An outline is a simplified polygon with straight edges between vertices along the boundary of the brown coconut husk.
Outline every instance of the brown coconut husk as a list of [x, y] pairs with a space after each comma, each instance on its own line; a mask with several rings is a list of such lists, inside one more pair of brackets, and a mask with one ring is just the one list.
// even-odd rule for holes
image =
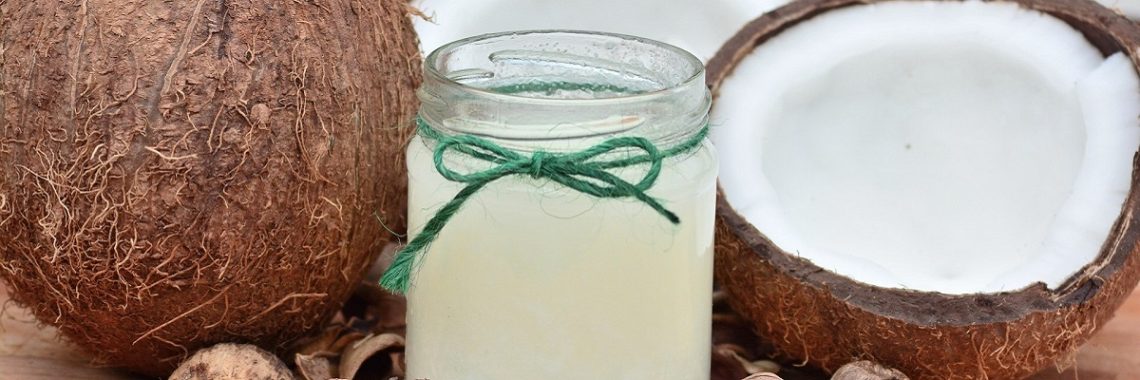
[[187, 355], [218, 342], [252, 343], [280, 353], [289, 341], [309, 333], [332, 315], [353, 290], [381, 248], [404, 230], [405, 181], [402, 147], [410, 134], [421, 61], [405, 0], [339, 1], [198, 0], [194, 1], [30, 0], [0, 2], [0, 215], [0, 272], [14, 300], [107, 364], [157, 376], [166, 375]]
[[[1021, 290], [995, 294], [951, 295], [874, 287], [830, 272], [780, 249], [737, 213], [722, 196], [718, 202], [716, 275], [736, 309], [753, 322], [753, 327], [772, 344], [778, 356], [833, 371], [853, 360], [868, 360], [898, 369], [915, 379], [1018, 379], [1049, 366], [1066, 367], [1072, 363], [1077, 348], [1111, 317], [1140, 279], [1140, 230], [1138, 190], [1140, 161], [1134, 161], [1132, 189], [1097, 259], [1055, 291], [1039, 284]], [[761, 43], [804, 20], [833, 9], [894, 0], [799, 0], [771, 12], [748, 24], [720, 50], [708, 65], [708, 80], [714, 93], [731, 74], [735, 65]], [[1140, 68], [1140, 28], [1128, 19], [1093, 2], [1081, 0], [1015, 0], [1019, 5], [1055, 16], [1079, 30], [1105, 55], [1123, 51]]]

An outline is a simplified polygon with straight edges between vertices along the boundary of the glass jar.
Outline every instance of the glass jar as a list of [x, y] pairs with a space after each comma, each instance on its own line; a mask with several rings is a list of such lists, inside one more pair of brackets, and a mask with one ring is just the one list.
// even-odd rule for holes
[[[467, 136], [492, 143], [531, 163], [523, 170], [488, 181], [461, 205], [412, 264], [408, 298], [408, 378], [439, 380], [591, 379], [652, 380], [692, 380], [709, 378], [714, 214], [718, 161], [704, 136], [711, 99], [705, 85], [702, 62], [683, 50], [654, 41], [613, 34], [561, 31], [537, 31], [483, 35], [446, 45], [427, 57], [420, 112], [421, 133], [408, 145], [409, 223], [413, 237], [469, 184], [443, 177], [440, 169], [471, 176], [501, 170], [507, 160], [469, 154], [453, 147], [436, 156], [441, 137]], [[610, 147], [627, 136], [662, 151], [659, 174], [644, 187], [645, 200], [634, 195], [595, 196], [565, 185], [575, 179], [597, 187], [617, 186], [602, 175], [591, 177], [559, 165], [551, 175], [549, 166], [567, 163], [533, 157], [567, 155], [602, 146]], [[655, 165], [652, 161], [604, 169], [632, 186], [645, 185]], [[650, 153], [638, 145], [619, 145], [585, 161], [620, 160]], [[650, 204], [654, 200], [680, 220], [677, 224]], [[689, 142], [692, 149], [668, 151]], [[572, 172], [558, 179], [557, 169]], [[436, 136], [421, 131], [429, 126]]]

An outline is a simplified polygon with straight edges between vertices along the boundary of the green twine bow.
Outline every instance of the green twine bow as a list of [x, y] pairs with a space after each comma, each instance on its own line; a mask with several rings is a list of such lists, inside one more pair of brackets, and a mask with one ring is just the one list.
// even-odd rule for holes
[[[708, 134], [707, 125], [691, 138], [665, 151], [661, 151], [648, 139], [641, 137], [622, 137], [612, 138], [579, 152], [571, 153], [553, 153], [539, 150], [528, 156], [498, 145], [488, 140], [472, 135], [446, 135], [432, 128], [421, 119], [417, 119], [418, 132], [422, 138], [437, 141], [433, 159], [437, 170], [447, 180], [468, 184], [435, 214], [416, 237], [398, 252], [393, 263], [381, 279], [381, 285], [391, 291], [404, 294], [408, 290], [413, 264], [468, 199], [488, 184], [503, 177], [514, 175], [527, 175], [536, 179], [547, 179], [583, 193], [600, 198], [634, 198], [646, 204], [674, 224], [680, 223], [679, 217], [645, 192], [653, 186], [661, 171], [663, 160], [689, 151], [699, 146]], [[485, 170], [467, 174], [456, 172], [445, 165], [444, 156], [449, 150], [497, 165]], [[650, 169], [635, 185], [609, 172], [612, 169], [628, 167], [647, 163]], [[602, 159], [598, 157], [622, 149], [641, 150], [640, 154], [618, 159]]]

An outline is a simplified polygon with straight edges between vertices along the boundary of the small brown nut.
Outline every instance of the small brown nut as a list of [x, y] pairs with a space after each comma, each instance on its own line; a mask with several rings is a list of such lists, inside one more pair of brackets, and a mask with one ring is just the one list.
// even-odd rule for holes
[[882, 366], [876, 363], [869, 361], [856, 361], [843, 366], [835, 372], [831, 379], [834, 380], [910, 380], [907, 376], [900, 371]]
[[772, 373], [763, 372], [765, 373], [757, 373], [750, 376], [742, 380], [782, 380], [782, 378]]
[[199, 351], [180, 365], [171, 376], [169, 380], [296, 380], [293, 375], [283, 362], [273, 355], [252, 345], [220, 344]]

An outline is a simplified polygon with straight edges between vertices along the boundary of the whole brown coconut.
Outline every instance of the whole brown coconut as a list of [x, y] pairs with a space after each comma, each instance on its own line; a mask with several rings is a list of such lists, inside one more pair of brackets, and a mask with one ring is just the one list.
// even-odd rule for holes
[[410, 132], [421, 68], [417, 44], [404, 0], [340, 1], [196, 0], [192, 1], [32, 0], [0, 2], [0, 254], [0, 271], [14, 300], [106, 363], [157, 376], [166, 375], [187, 355], [218, 342], [250, 342], [275, 351], [322, 323], [346, 298], [384, 245], [402, 230], [405, 186], [402, 146]]
[[[952, 295], [875, 287], [832, 273], [777, 247], [720, 197], [718, 207], [716, 275], [737, 310], [755, 322], [755, 329], [772, 344], [779, 355], [833, 371], [854, 359], [874, 361], [898, 369], [915, 379], [1019, 379], [1052, 365], [1068, 366], [1077, 348], [1106, 323], [1140, 279], [1140, 161], [1133, 160], [1132, 189], [1098, 257], [1058, 290], [1040, 284], [1018, 291], [996, 294]], [[1087, 0], [1014, 0], [1021, 6], [1049, 14], [1080, 30], [1105, 56], [1119, 51], [1129, 55], [1134, 67], [1140, 67], [1140, 28], [1126, 18]], [[708, 64], [709, 84], [715, 93], [737, 64], [759, 44], [802, 21], [829, 10], [892, 0], [800, 0], [760, 17], [731, 39]]]

